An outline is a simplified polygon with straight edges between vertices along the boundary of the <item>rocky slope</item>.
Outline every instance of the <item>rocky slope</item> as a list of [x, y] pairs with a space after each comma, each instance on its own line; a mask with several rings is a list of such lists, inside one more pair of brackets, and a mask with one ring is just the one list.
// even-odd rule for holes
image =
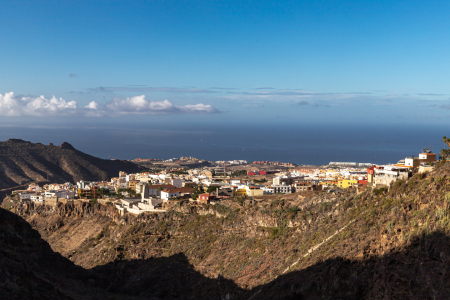
[[0, 190], [3, 189], [16, 186], [35, 181], [45, 181], [47, 178], [54, 182], [75, 182], [81, 180], [106, 180], [112, 177], [118, 176], [118, 171], [133, 172], [138, 172], [141, 168], [131, 162], [123, 161], [105, 160], [88, 155], [73, 148], [70, 144], [65, 142], [59, 146], [45, 145], [38, 143], [35, 144], [21, 140], [13, 139], [4, 142], [0, 142]]
[[2, 299], [73, 299], [73, 295], [87, 299], [94, 299], [98, 293], [104, 289], [91, 287], [106, 285], [107, 281], [99, 276], [94, 272], [74, 265], [71, 261], [52, 251], [48, 243], [41, 239], [39, 233], [35, 230], [25, 221], [13, 213], [0, 209], [0, 294]]
[[415, 176], [407, 181], [399, 181], [388, 191], [384, 189], [369, 190], [359, 193], [350, 189], [336, 195], [328, 193], [299, 195], [297, 199], [269, 199], [256, 203], [252, 201], [237, 202], [231, 201], [209, 206], [196, 206], [186, 203], [176, 204], [169, 213], [119, 216], [111, 206], [63, 205], [55, 208], [29, 205], [16, 205], [13, 210], [33, 225], [57, 252], [112, 283], [110, 292], [137, 297], [157, 297], [165, 299], [447, 299], [450, 295], [449, 265], [450, 253], [449, 243], [450, 219], [450, 166], [447, 162], [432, 173]]

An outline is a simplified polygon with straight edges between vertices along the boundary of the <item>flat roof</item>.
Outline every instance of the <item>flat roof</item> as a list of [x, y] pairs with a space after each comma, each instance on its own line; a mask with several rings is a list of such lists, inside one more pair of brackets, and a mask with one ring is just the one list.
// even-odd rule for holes
[[139, 201], [142, 199], [137, 197], [130, 198], [132, 197], [128, 198], [120, 199], [123, 201], [130, 202]]

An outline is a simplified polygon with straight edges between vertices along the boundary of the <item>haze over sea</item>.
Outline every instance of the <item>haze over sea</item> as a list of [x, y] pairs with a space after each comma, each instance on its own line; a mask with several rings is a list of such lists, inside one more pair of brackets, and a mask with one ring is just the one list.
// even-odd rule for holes
[[264, 160], [318, 165], [327, 164], [331, 161], [364, 162], [380, 164], [393, 163], [408, 156], [417, 155], [423, 147], [433, 147], [437, 153], [442, 146], [440, 141], [446, 130], [440, 125], [401, 125], [397, 124], [385, 125], [316, 125], [277, 123], [253, 125], [248, 124], [242, 125], [235, 124], [228, 125], [220, 124], [204, 126], [204, 124], [191, 124], [183, 126], [166, 124], [158, 126], [153, 124], [146, 127], [136, 124], [123, 124], [119, 126], [23, 126], [1, 125], [0, 140], [6, 140], [10, 138], [20, 138], [28, 141], [59, 145], [65, 141], [71, 143], [76, 149], [97, 157], [108, 159], [160, 158], [165, 159], [183, 156], [192, 156], [213, 161], [220, 160], [245, 159], [249, 161]]

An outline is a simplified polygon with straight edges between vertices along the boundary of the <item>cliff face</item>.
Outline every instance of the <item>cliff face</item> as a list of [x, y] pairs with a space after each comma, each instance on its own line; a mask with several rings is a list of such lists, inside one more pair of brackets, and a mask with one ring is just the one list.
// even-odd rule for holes
[[450, 163], [429, 174], [418, 174], [407, 181], [399, 181], [387, 191], [383, 189], [369, 190], [359, 193], [351, 189], [339, 194], [306, 194], [295, 199], [274, 199], [258, 202], [246, 201], [242, 202], [226, 201], [218, 205], [196, 206], [185, 203], [177, 204], [166, 214], [150, 214], [118, 216], [111, 206], [82, 204], [48, 207], [29, 205], [16, 205], [13, 210], [32, 224], [51, 245], [54, 250], [62, 254], [76, 264], [92, 271], [112, 284], [110, 292], [137, 297], [158, 297], [162, 299], [399, 299], [446, 299], [450, 294], [449, 258], [450, 254]]
[[0, 142], [0, 189], [12, 187], [35, 181], [45, 181], [47, 178], [53, 182], [75, 182], [81, 180], [86, 180], [90, 181], [99, 180], [106, 180], [112, 177], [118, 176], [118, 171], [133, 172], [138, 172], [141, 168], [131, 162], [106, 160], [94, 157], [74, 149], [71, 145], [65, 142], [59, 146], [45, 145], [37, 143], [35, 144], [21, 140], [11, 139], [4, 142]]

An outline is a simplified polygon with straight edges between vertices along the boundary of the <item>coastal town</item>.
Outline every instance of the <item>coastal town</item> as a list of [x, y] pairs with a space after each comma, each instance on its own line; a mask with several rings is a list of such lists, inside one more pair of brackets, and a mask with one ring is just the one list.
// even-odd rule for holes
[[[437, 160], [436, 154], [426, 148], [417, 157], [406, 157], [395, 163], [384, 165], [376, 165], [369, 163], [341, 162], [332, 162], [323, 166], [298, 166], [294, 164], [264, 161], [249, 162], [242, 160], [208, 162], [191, 157], [184, 157], [165, 160], [151, 159], [135, 159], [134, 163], [143, 163], [153, 168], [143, 172], [132, 174], [121, 172], [109, 181], [95, 182], [81, 181], [74, 183], [67, 182], [63, 184], [54, 183], [42, 185], [30, 184], [26, 190], [17, 190], [12, 193], [20, 197], [20, 202], [51, 205], [82, 201], [93, 204], [97, 202], [115, 206], [123, 214], [129, 213], [138, 214], [145, 212], [165, 212], [167, 208], [180, 201], [189, 201], [197, 205], [213, 204], [229, 198], [240, 200], [251, 199], [256, 200], [279, 194], [300, 194], [304, 192], [332, 192], [339, 193], [342, 189], [353, 188], [359, 189], [368, 187], [379, 188], [389, 188], [397, 181], [406, 180], [414, 174], [432, 171]], [[181, 168], [180, 163], [186, 165]]]

